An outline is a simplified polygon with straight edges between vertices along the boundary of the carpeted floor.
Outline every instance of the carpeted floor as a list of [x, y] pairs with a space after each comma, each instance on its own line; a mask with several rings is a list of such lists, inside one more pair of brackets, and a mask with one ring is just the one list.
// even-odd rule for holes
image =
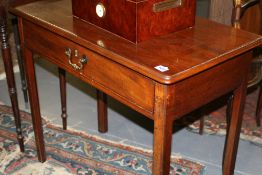
[[[241, 133], [241, 139], [249, 141], [254, 144], [258, 145], [262, 147], [262, 127], [257, 127], [256, 123], [255, 118], [256, 105], [259, 91], [257, 89], [250, 92], [248, 94], [246, 100], [243, 118]], [[207, 134], [212, 134], [225, 135], [226, 133], [226, 113], [225, 98], [223, 98], [219, 101], [216, 101], [216, 104], [211, 104], [210, 108], [212, 112], [209, 115], [205, 116], [205, 121], [204, 132]], [[189, 129], [194, 132], [198, 132], [199, 130], [199, 121], [198, 121], [190, 125]], [[212, 107], [213, 107], [216, 106], [215, 110], [212, 111]]]
[[[23, 132], [25, 136], [26, 149], [25, 153], [20, 153], [16, 141], [16, 137], [13, 117], [11, 113], [11, 108], [6, 106], [0, 105], [0, 175], [9, 175], [13, 174], [26, 175], [55, 175], [60, 174], [67, 175], [76, 174], [83, 175], [118, 174], [122, 175], [135, 174], [151, 174], [152, 162], [152, 152], [149, 150], [145, 150], [118, 143], [92, 136], [86, 133], [68, 130], [66, 131], [61, 130], [60, 127], [54, 125], [48, 122], [44, 122], [44, 131], [47, 155], [47, 161], [44, 163], [38, 163], [35, 149], [31, 122], [30, 121], [31, 115], [25, 112], [21, 112], [23, 124]], [[178, 157], [172, 157], [171, 171], [170, 174], [177, 175], [200, 175], [204, 174], [205, 167], [198, 163]]]

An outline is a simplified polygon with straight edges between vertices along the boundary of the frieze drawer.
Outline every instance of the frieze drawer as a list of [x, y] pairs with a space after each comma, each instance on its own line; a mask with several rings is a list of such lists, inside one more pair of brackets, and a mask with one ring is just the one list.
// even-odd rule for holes
[[140, 74], [135, 72], [128, 68], [101, 55], [79, 45], [58, 35], [52, 33], [27, 21], [23, 21], [24, 38], [25, 46], [29, 47], [35, 52], [45, 57], [52, 62], [86, 82], [107, 93], [124, 103], [130, 106], [135, 106], [146, 112], [144, 114], [153, 112], [154, 90], [154, 83], [151, 79], [147, 78]]

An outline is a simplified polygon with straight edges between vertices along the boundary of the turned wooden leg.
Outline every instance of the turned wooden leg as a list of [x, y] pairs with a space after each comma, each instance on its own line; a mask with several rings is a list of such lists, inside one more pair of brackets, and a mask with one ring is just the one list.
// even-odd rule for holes
[[262, 84], [260, 83], [259, 91], [258, 102], [257, 100], [256, 115], [256, 122], [258, 127], [262, 126], [261, 125], [261, 117], [260, 117], [262, 105]]
[[101, 91], [99, 90], [97, 90], [97, 103], [98, 119], [98, 128], [99, 132], [104, 133], [108, 131], [108, 124], [107, 107], [107, 95]]
[[24, 140], [22, 133], [21, 124], [20, 113], [18, 105], [17, 95], [15, 82], [13, 70], [13, 65], [11, 57], [10, 49], [8, 41], [8, 36], [5, 10], [1, 5], [0, 7], [0, 32], [1, 44], [2, 54], [5, 70], [7, 81], [12, 108], [15, 121], [17, 136], [18, 141], [20, 148], [21, 151], [24, 152], [24, 144], [23, 140]]
[[37, 150], [38, 160], [41, 162], [45, 162], [46, 158], [44, 141], [43, 134], [42, 121], [40, 111], [39, 101], [36, 80], [34, 63], [33, 56], [31, 51], [25, 47], [23, 47], [23, 51], [25, 62], [25, 67], [27, 79], [29, 97], [33, 126], [34, 130], [35, 140]]
[[243, 81], [240, 87], [235, 90], [233, 94], [234, 94], [234, 96], [232, 104], [232, 113], [228, 126], [226, 139], [224, 151], [223, 166], [223, 175], [233, 175], [234, 173], [235, 164], [237, 153], [241, 128], [242, 121], [243, 115], [243, 111], [246, 94], [246, 81]]
[[16, 47], [17, 58], [20, 72], [20, 76], [21, 80], [22, 89], [24, 97], [25, 107], [26, 109], [30, 108], [28, 106], [28, 101], [27, 86], [25, 74], [24, 65], [21, 52], [21, 48], [19, 36], [18, 27], [18, 22], [16, 17], [15, 16], [12, 20], [13, 30], [14, 34], [14, 38]]
[[65, 70], [64, 70], [60, 68], [59, 69], [59, 75], [60, 89], [61, 105], [61, 109], [62, 113], [61, 116], [63, 124], [63, 129], [66, 130], [67, 128], [67, 109], [66, 92], [66, 74]]
[[154, 116], [154, 135], [153, 156], [153, 175], [165, 175], [169, 174], [170, 168], [171, 145], [172, 141], [172, 136], [173, 122], [169, 120], [169, 119], [166, 112], [167, 106], [165, 105], [167, 105], [165, 97], [165, 87], [161, 85], [156, 85], [156, 96]]

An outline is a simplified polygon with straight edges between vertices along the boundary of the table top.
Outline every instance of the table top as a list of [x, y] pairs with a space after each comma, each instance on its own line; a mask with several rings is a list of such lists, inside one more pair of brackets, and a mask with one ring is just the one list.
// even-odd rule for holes
[[[196, 17], [196, 26], [163, 36], [154, 38], [147, 41], [136, 44], [130, 42], [120, 37], [77, 18], [72, 15], [71, 0], [45, 0], [39, 1], [14, 8], [10, 10], [14, 14], [41, 26], [62, 36], [102, 55], [108, 58], [140, 73], [156, 81], [166, 84], [174, 83], [208, 69], [231, 58], [247, 51], [257, 46], [260, 46], [262, 42], [262, 37], [258, 35], [213, 22], [208, 20]], [[166, 71], [162, 72], [155, 68], [161, 65]]]

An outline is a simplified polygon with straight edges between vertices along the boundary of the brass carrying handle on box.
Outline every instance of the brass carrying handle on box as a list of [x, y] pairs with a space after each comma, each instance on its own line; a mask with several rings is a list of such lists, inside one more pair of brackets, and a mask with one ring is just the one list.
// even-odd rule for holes
[[[81, 58], [80, 57], [78, 63], [76, 63], [76, 64], [72, 62], [72, 52], [70, 48], [66, 48], [66, 49], [65, 53], [68, 59], [68, 62], [70, 66], [74, 68], [74, 69], [78, 71], [82, 69], [85, 63], [86, 64], [88, 60], [88, 59], [84, 54]], [[76, 49], [75, 52], [74, 56], [77, 57], [78, 57], [78, 52]]]
[[153, 4], [153, 12], [159, 12], [167, 10], [174, 8], [179, 7], [183, 5], [183, 1], [185, 0], [167, 0]]

